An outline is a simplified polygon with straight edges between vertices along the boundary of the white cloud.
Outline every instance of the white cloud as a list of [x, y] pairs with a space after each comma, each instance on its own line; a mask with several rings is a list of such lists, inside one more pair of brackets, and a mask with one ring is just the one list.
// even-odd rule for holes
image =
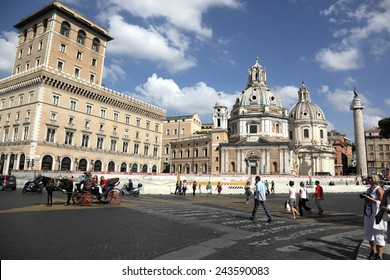
[[[171, 30], [169, 35], [164, 37], [164, 35], [158, 30], [151, 26], [147, 29], [142, 28], [142, 27], [130, 24], [124, 21], [123, 17], [117, 15], [111, 17], [109, 21], [110, 33], [115, 39], [108, 44], [107, 52], [118, 55], [124, 55], [136, 59], [150, 60], [158, 63], [158, 67], [164, 67], [173, 73], [187, 69], [195, 66], [196, 62], [195, 58], [186, 55], [185, 52], [187, 49], [188, 44], [182, 43], [179, 46], [177, 41], [173, 41], [172, 38], [177, 39], [178, 34], [174, 35], [175, 31]], [[182, 41], [186, 41], [184, 37], [181, 37]]]
[[[350, 107], [354, 95], [352, 90], [346, 90], [337, 88], [332, 92], [328, 85], [322, 85], [320, 92], [326, 95], [327, 101], [333, 109], [344, 113], [351, 112]], [[379, 108], [374, 106], [362, 93], [358, 93], [362, 103], [365, 107], [363, 110], [363, 120], [365, 129], [369, 129], [378, 126], [378, 121], [386, 116], [385, 112]]]
[[[370, 1], [364, 1], [338, 0], [320, 13], [329, 18], [331, 23], [337, 23], [338, 28], [333, 33], [334, 37], [341, 39], [333, 47], [342, 51], [345, 56], [345, 50], [360, 49], [366, 47], [370, 50], [369, 52], [375, 59], [379, 59], [388, 53], [390, 49], [390, 0]], [[346, 70], [345, 67], [331, 67], [333, 64], [324, 63], [321, 56], [318, 60], [323, 68], [330, 68], [334, 70]], [[326, 55], [329, 51], [326, 49], [318, 52], [318, 54]], [[351, 67], [346, 69], [356, 69], [356, 64], [352, 63]], [[349, 55], [355, 56], [358, 54], [349, 53]], [[345, 27], [341, 26], [345, 23]], [[330, 51], [333, 53], [336, 51]], [[335, 65], [340, 66], [340, 64]]]
[[217, 7], [222, 7], [234, 9], [239, 9], [242, 5], [239, 0], [197, 0], [193, 1], [173, 0], [105, 0], [104, 4], [111, 9], [116, 9], [116, 11], [125, 11], [135, 16], [141, 17], [145, 20], [157, 19], [162, 20], [179, 29], [187, 32], [194, 33], [200, 38], [211, 38], [213, 33], [211, 28], [206, 26], [203, 22], [203, 16], [210, 8]]
[[362, 58], [360, 52], [357, 48], [352, 48], [338, 51], [332, 50], [328, 48], [320, 49], [316, 54], [316, 59], [320, 64], [321, 68], [330, 70], [335, 71], [342, 71], [355, 69], [359, 69], [362, 65]]
[[280, 87], [276, 87], [275, 90], [279, 97], [281, 98], [283, 107], [289, 110], [298, 102], [298, 92], [299, 88], [295, 86], [282, 86]]
[[117, 64], [111, 64], [107, 66], [104, 66], [103, 77], [103, 84], [105, 80], [110, 80], [110, 83], [114, 84], [119, 80], [120, 80], [124, 79], [127, 75], [126, 71], [119, 65]]
[[[134, 97], [163, 108], [167, 110], [168, 114], [185, 115], [196, 113], [205, 117], [203, 121], [207, 122], [211, 121], [211, 115], [213, 111], [213, 107], [218, 99], [218, 91], [208, 86], [203, 82], [199, 82], [193, 86], [181, 88], [171, 79], [165, 79], [154, 73], [144, 84], [136, 87], [136, 93]], [[236, 95], [222, 94], [222, 97], [230, 110], [236, 98]]]
[[18, 34], [14, 32], [7, 32], [5, 31], [0, 34], [0, 72], [5, 72], [9, 74], [11, 73], [14, 61], [17, 43], [17, 40]]

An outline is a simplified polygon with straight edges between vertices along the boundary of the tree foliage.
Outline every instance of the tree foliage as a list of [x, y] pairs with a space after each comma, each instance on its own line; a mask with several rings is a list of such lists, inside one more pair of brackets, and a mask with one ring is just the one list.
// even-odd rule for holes
[[380, 135], [385, 138], [390, 138], [390, 117], [382, 119], [378, 122], [378, 125], [381, 130]]

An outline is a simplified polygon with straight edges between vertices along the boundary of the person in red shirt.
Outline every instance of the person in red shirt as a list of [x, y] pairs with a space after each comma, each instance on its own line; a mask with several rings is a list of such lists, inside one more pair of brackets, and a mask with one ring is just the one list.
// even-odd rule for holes
[[320, 185], [320, 183], [317, 179], [317, 181], [315, 181], [316, 186], [315, 188], [315, 192], [312, 197], [315, 197], [315, 201], [318, 209], [319, 210], [319, 214], [322, 214], [324, 212], [321, 205], [321, 201], [324, 200], [323, 188]]

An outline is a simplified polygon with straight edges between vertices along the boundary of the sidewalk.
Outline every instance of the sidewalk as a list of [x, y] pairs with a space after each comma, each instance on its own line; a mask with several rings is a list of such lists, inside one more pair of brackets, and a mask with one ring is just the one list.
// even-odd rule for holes
[[[360, 245], [356, 260], [368, 260], [367, 256], [369, 256], [371, 249], [369, 244], [367, 240], [363, 240], [361, 244]], [[386, 244], [383, 255], [383, 260], [390, 260], [390, 244], [386, 243]]]

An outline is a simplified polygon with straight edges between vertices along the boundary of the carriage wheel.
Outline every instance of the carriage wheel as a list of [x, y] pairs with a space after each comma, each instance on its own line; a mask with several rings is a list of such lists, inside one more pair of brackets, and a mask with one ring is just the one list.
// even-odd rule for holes
[[89, 193], [84, 193], [86, 194], [83, 194], [81, 198], [80, 203], [83, 206], [88, 206], [92, 205], [93, 200], [93, 196]]
[[73, 203], [78, 204], [82, 203], [81, 202], [82, 194], [77, 192], [74, 192], [72, 198]]
[[110, 204], [119, 205], [121, 202], [123, 197], [123, 193], [118, 189], [114, 188], [115, 189], [110, 190], [108, 194], [108, 201]]

